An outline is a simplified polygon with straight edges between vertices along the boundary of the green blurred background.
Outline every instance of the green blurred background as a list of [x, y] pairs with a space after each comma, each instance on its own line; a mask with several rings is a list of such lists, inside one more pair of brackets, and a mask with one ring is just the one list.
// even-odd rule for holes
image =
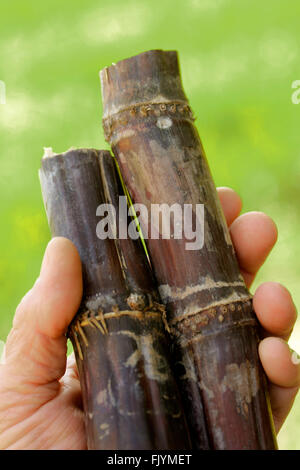
[[[292, 82], [300, 78], [299, 51], [299, 31], [300, 3], [296, 0], [127, 0], [43, 0], [12, 0], [0, 3], [0, 79], [7, 83], [6, 104], [0, 106], [0, 215], [1, 219], [0, 300], [0, 339], [5, 341], [10, 328], [14, 311], [20, 299], [32, 285], [38, 275], [44, 250], [50, 237], [40, 192], [38, 170], [44, 147], [52, 146], [55, 152], [62, 152], [72, 146], [106, 148], [101, 125], [101, 99], [98, 71], [111, 63], [149, 49], [175, 49], [179, 52], [184, 88], [197, 118], [196, 124], [199, 129], [216, 184], [231, 186], [240, 193], [244, 203], [243, 211], [254, 210], [264, 211], [274, 219], [279, 229], [279, 238], [276, 246], [261, 271], [252, 290], [262, 281], [270, 280], [282, 282], [292, 292], [296, 305], [300, 306], [300, 246], [299, 241], [300, 219], [300, 150], [299, 143], [300, 105], [291, 104]], [[280, 449], [300, 449], [300, 395], [279, 435]], [[300, 325], [298, 321], [290, 342], [291, 347], [300, 351]]]

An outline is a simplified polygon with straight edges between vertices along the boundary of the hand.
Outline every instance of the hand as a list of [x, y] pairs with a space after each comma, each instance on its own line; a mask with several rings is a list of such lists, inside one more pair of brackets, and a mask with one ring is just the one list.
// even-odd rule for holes
[[[63, 238], [55, 238], [49, 244], [46, 250], [39, 278], [33, 287], [23, 299], [17, 309], [13, 323], [13, 327], [7, 338], [4, 361], [0, 368], [0, 448], [5, 449], [86, 449], [86, 445], [80, 387], [74, 356], [66, 357], [66, 330], [77, 310], [81, 300], [82, 288], [81, 263], [76, 249], [71, 242]], [[296, 310], [290, 295], [284, 287], [275, 283], [265, 283], [257, 289], [253, 301], [257, 316], [268, 337], [260, 343], [259, 351], [263, 366], [270, 380], [270, 393], [275, 425], [278, 431], [291, 407], [299, 386], [300, 378], [300, 366], [292, 363], [290, 350], [285, 342], [291, 333], [296, 317]], [[252, 283], [257, 271], [266, 258], [276, 240], [277, 234], [276, 227], [269, 217], [260, 213], [249, 213], [238, 217], [241, 209], [241, 203], [237, 193], [227, 188], [219, 188], [219, 195], [237, 254], [242, 273], [248, 286]]]
[[[297, 318], [297, 311], [290, 294], [286, 288], [277, 282], [265, 282], [257, 288], [253, 298], [253, 304], [255, 312], [262, 328], [264, 338], [259, 345], [259, 353], [262, 364], [269, 380], [269, 390], [272, 410], [276, 432], [278, 433], [292, 406], [300, 385], [300, 364], [294, 364], [291, 358], [292, 354], [287, 344]], [[251, 212], [239, 216], [242, 204], [238, 195], [231, 188], [218, 188], [219, 195], [239, 263], [241, 273], [249, 289], [259, 269], [266, 259], [277, 240], [277, 229], [273, 221], [262, 212]]]
[[82, 283], [81, 262], [76, 248], [69, 240], [62, 238], [55, 238], [49, 243], [44, 256], [40, 276], [32, 288], [22, 300], [16, 311], [12, 329], [8, 336], [5, 348], [4, 364], [0, 364], [0, 449], [86, 449], [86, 441], [79, 380], [73, 354], [66, 360], [67, 347], [66, 330], [78, 308], [82, 297]]

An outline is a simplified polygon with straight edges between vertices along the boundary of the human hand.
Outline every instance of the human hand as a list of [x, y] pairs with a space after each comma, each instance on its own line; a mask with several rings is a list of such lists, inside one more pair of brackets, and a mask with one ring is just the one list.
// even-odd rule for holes
[[81, 262], [76, 248], [69, 240], [62, 238], [54, 238], [49, 244], [45, 252], [40, 275], [33, 287], [22, 300], [16, 311], [12, 328], [6, 341], [4, 363], [0, 365], [0, 449], [86, 449], [86, 441], [80, 387], [74, 355], [67, 357], [67, 340], [65, 333], [80, 304], [82, 293], [82, 283]]
[[[279, 283], [273, 282], [265, 282], [258, 287], [253, 297], [253, 307], [261, 326], [264, 339], [259, 343], [259, 354], [264, 369], [269, 380], [269, 388], [270, 398], [276, 432], [278, 433], [292, 406], [300, 385], [300, 364], [294, 364], [292, 360], [292, 354], [288, 346], [287, 342], [292, 332], [297, 316], [297, 311], [289, 291]], [[259, 269], [266, 259], [277, 240], [277, 228], [273, 221], [266, 215], [260, 212], [250, 212], [239, 216], [242, 206], [240, 198], [231, 188], [217, 188], [220, 199], [239, 263], [241, 273], [249, 289]]]
[[[22, 300], [16, 311], [11, 332], [7, 338], [4, 361], [0, 366], [0, 449], [86, 449], [86, 441], [79, 380], [74, 355], [66, 357], [67, 343], [65, 333], [80, 304], [82, 293], [82, 283], [81, 264], [77, 250], [71, 242], [63, 238], [54, 238], [47, 247], [42, 266], [40, 276], [33, 287]], [[291, 407], [299, 387], [300, 379], [300, 365], [292, 364], [290, 351], [286, 343], [296, 319], [296, 310], [289, 292], [278, 283], [265, 283], [257, 289], [253, 299], [254, 309], [267, 337], [259, 344], [259, 352], [262, 363], [270, 382], [270, 396], [276, 430], [279, 430]], [[261, 213], [253, 212], [239, 216], [241, 205], [238, 195], [228, 188], [219, 188], [219, 195], [240, 265], [242, 274], [249, 288], [258, 270], [265, 260], [276, 241], [277, 233], [275, 225], [270, 218]]]

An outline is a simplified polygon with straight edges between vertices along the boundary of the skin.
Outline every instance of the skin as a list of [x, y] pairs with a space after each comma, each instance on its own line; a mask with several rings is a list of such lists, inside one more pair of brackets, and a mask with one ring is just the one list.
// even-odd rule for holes
[[[17, 307], [12, 328], [7, 339], [3, 362], [0, 366], [0, 449], [86, 449], [86, 442], [79, 379], [73, 354], [67, 358], [67, 347], [65, 333], [80, 304], [82, 293], [82, 278], [80, 258], [74, 245], [66, 238], [53, 238], [48, 245], [44, 257], [39, 278]], [[287, 343], [297, 317], [296, 309], [289, 291], [277, 282], [266, 282], [258, 287], [253, 298], [254, 308], [262, 329], [264, 338], [259, 345], [259, 352], [262, 363], [269, 380], [269, 388], [275, 427], [278, 432], [291, 408], [300, 384], [300, 364], [294, 364], [291, 359], [291, 352]], [[273, 221], [265, 213], [251, 212], [239, 216], [242, 205], [239, 197], [231, 188], [217, 188], [220, 199], [237, 255], [241, 272], [249, 288], [257, 272], [269, 254], [277, 239], [277, 230]]]

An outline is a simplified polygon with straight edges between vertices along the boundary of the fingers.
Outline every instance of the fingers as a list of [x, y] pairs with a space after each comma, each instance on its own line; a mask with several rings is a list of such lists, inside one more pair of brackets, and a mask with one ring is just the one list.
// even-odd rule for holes
[[228, 226], [230, 226], [235, 219], [237, 218], [241, 211], [242, 207], [242, 202], [239, 196], [233, 189], [226, 187], [217, 187], [218, 194], [221, 204], [225, 217]]
[[242, 206], [241, 200], [238, 194], [230, 188], [224, 187], [217, 188], [219, 197], [226, 221], [230, 229], [231, 236], [239, 263], [241, 272], [248, 288], [253, 281], [258, 270], [264, 262], [277, 240], [277, 229], [275, 224], [270, 217], [263, 213], [259, 212], [249, 212], [239, 216]]
[[264, 262], [277, 240], [277, 229], [275, 224], [270, 217], [263, 213], [259, 212], [250, 212], [240, 216], [234, 220], [230, 228], [231, 237], [235, 248], [238, 261], [240, 266], [241, 272], [244, 277], [247, 286], [250, 286], [258, 270]]
[[49, 244], [46, 250], [39, 279], [31, 290], [24, 298], [17, 309], [12, 328], [6, 342], [5, 365], [9, 367], [11, 380], [17, 380], [19, 385], [23, 383], [45, 384], [59, 379], [64, 372], [66, 363], [66, 338], [64, 334], [70, 322], [78, 309], [81, 300], [82, 290], [82, 284], [81, 265], [78, 253], [74, 245], [68, 240], [64, 238], [55, 238]]
[[269, 386], [269, 393], [273, 416], [276, 433], [278, 433], [291, 409], [299, 389], [298, 387], [284, 388], [271, 383]]
[[265, 371], [270, 381], [275, 385], [287, 388], [290, 387], [298, 387], [300, 384], [300, 365], [297, 359], [293, 354], [285, 341], [280, 338], [269, 337], [262, 340], [259, 345], [259, 355]]
[[295, 305], [289, 292], [285, 287], [278, 283], [274, 282], [266, 282], [258, 287], [253, 298], [253, 306], [258, 319], [267, 334], [280, 337], [286, 340], [289, 338], [297, 318], [297, 311]]
[[44, 334], [52, 338], [57, 338], [64, 334], [75, 313], [79, 306], [82, 295], [82, 277], [81, 264], [78, 252], [74, 245], [68, 240], [61, 237], [56, 237], [50, 242], [46, 250], [42, 265], [40, 278], [33, 294], [35, 297], [35, 303], [39, 308], [38, 322], [40, 331]]
[[[256, 290], [253, 300], [253, 306], [259, 321], [266, 334], [278, 336], [265, 338], [259, 345], [259, 353], [261, 361], [269, 381], [269, 390], [275, 427], [278, 432], [291, 408], [300, 385], [300, 360], [296, 354], [290, 350], [286, 342], [290, 335], [297, 317], [297, 312], [290, 293], [281, 284], [269, 282], [262, 285]], [[275, 224], [267, 215], [257, 212], [252, 212], [239, 216], [241, 205], [240, 199], [234, 191], [228, 188], [219, 188], [218, 193], [226, 220], [228, 225], [239, 263], [241, 272], [248, 288], [253, 281], [257, 271], [264, 262], [277, 240], [277, 229]]]
[[276, 431], [278, 432], [291, 408], [299, 388], [300, 384], [300, 360], [296, 354], [290, 350], [286, 342], [282, 338], [268, 337], [261, 341], [259, 345], [259, 353], [262, 364], [268, 378], [271, 383], [269, 387], [270, 398]]

